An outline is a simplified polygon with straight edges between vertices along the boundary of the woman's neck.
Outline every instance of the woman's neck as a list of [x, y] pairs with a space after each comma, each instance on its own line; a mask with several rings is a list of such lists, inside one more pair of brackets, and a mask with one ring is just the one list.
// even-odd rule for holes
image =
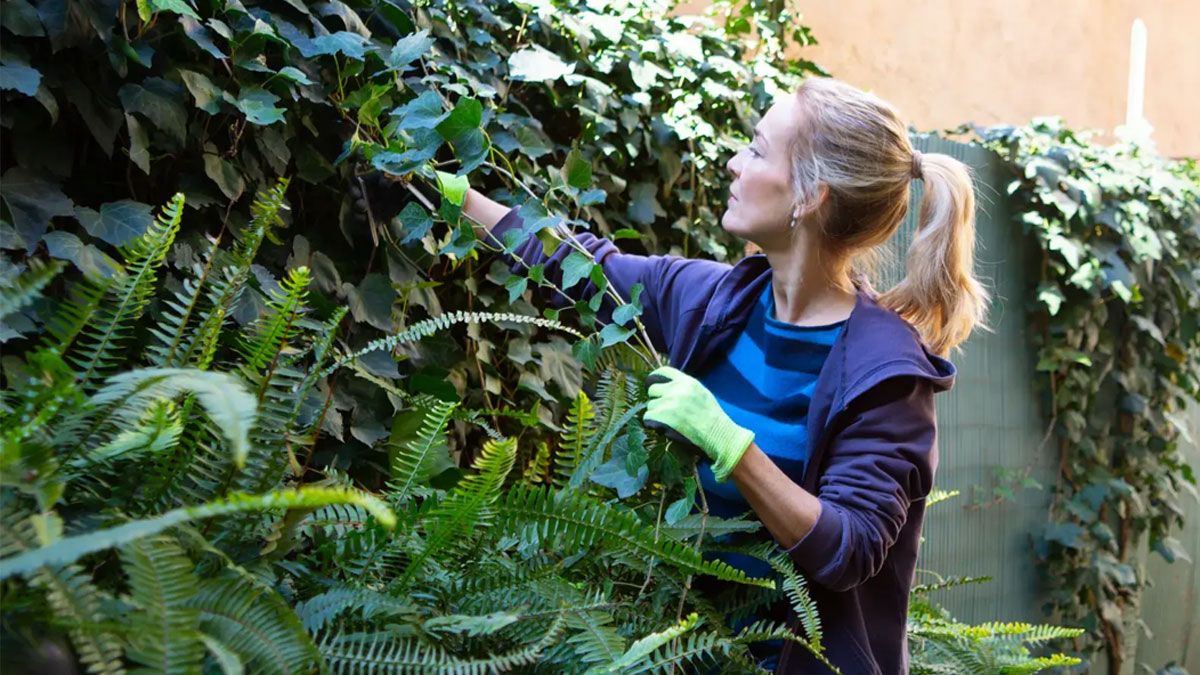
[[772, 282], [775, 305], [775, 319], [792, 324], [812, 326], [830, 324], [846, 319], [855, 306], [856, 294], [849, 275], [849, 266], [826, 253], [822, 255], [820, 248], [806, 241], [798, 241], [786, 249], [764, 250], [772, 269]]

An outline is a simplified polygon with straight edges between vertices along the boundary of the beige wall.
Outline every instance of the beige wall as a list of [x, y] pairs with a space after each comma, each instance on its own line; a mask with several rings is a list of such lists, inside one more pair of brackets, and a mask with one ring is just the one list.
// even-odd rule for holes
[[[833, 75], [876, 93], [897, 105], [907, 120], [921, 130], [945, 129], [964, 122], [1021, 124], [1039, 115], [1061, 115], [1072, 127], [1110, 130], [1124, 122], [1131, 22], [1138, 16], [1146, 22], [1148, 34], [1145, 116], [1154, 127], [1153, 140], [1166, 155], [1200, 157], [1200, 0], [792, 0], [821, 44], [802, 52]], [[680, 7], [683, 12], [699, 11], [709, 3], [695, 0]]]

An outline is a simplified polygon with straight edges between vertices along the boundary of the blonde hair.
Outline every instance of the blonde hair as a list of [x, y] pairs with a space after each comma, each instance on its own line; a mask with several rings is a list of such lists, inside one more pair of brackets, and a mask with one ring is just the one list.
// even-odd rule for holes
[[792, 143], [792, 183], [798, 206], [817, 203], [820, 183], [828, 186], [828, 197], [817, 214], [823, 248], [852, 266], [852, 275], [861, 274], [861, 261], [874, 255], [876, 247], [892, 238], [908, 211], [911, 181], [920, 177], [925, 183], [917, 231], [907, 253], [905, 279], [879, 296], [880, 304], [892, 310], [914, 326], [930, 349], [943, 355], [966, 339], [974, 328], [983, 324], [990, 295], [974, 276], [975, 200], [970, 170], [965, 164], [945, 154], [915, 152], [895, 109], [882, 99], [836, 79], [807, 78], [796, 91], [803, 117], [800, 130]]

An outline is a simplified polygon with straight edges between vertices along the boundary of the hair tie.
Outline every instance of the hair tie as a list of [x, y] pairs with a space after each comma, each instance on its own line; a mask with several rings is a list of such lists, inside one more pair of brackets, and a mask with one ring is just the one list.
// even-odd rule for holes
[[914, 150], [912, 154], [912, 158], [910, 171], [912, 179], [923, 179], [923, 171], [922, 162], [923, 154], [919, 151]]

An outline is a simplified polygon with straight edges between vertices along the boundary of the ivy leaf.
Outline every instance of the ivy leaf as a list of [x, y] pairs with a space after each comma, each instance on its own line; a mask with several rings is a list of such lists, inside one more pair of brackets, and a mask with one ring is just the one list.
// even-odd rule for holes
[[432, 157], [432, 154], [419, 149], [412, 149], [402, 153], [390, 152], [382, 152], [374, 154], [371, 161], [374, 167], [387, 173], [398, 176], [404, 176], [413, 172]]
[[582, 370], [579, 363], [574, 358], [571, 345], [558, 336], [553, 336], [549, 341], [533, 345], [540, 358], [538, 364], [541, 377], [543, 381], [552, 381], [556, 383], [562, 396], [573, 398], [578, 394], [582, 385]]
[[571, 150], [562, 169], [562, 173], [565, 180], [571, 186], [581, 190], [586, 189], [592, 182], [592, 168], [590, 163], [583, 158], [577, 147]]
[[630, 328], [625, 328], [613, 323], [604, 326], [600, 333], [602, 343], [602, 347], [608, 347], [625, 341], [634, 334], [634, 330]]
[[1191, 563], [1192, 559], [1183, 546], [1180, 541], [1173, 537], [1166, 537], [1159, 540], [1153, 545], [1153, 549], [1161, 555], [1167, 562], [1172, 563], [1181, 560]]
[[400, 123], [400, 128], [408, 130], [415, 129], [431, 129], [436, 127], [444, 120], [450, 116], [450, 112], [444, 110], [440, 96], [434, 90], [428, 90], [404, 105], [393, 110], [392, 114], [399, 117]]
[[125, 117], [130, 138], [129, 156], [131, 161], [148, 176], [150, 172], [148, 145], [149, 147], [148, 135], [135, 116], [127, 113]]
[[0, 6], [0, 25], [17, 36], [28, 37], [42, 36], [44, 32], [41, 21], [37, 14], [37, 10], [25, 0], [5, 0]]
[[506, 280], [504, 284], [509, 293], [509, 303], [515, 303], [527, 289], [528, 279], [516, 274], [512, 274]]
[[1047, 523], [1044, 536], [1047, 540], [1059, 543], [1067, 548], [1079, 549], [1083, 547], [1082, 537], [1085, 532], [1083, 528], [1076, 524], [1067, 522], [1063, 523]]
[[432, 229], [433, 221], [428, 212], [419, 204], [415, 202], [408, 202], [397, 217], [401, 224], [405, 235], [401, 241], [401, 245], [406, 245], [412, 242], [419, 241]]
[[563, 280], [561, 290], [568, 290], [573, 287], [581, 280], [589, 276], [594, 263], [585, 255], [577, 251], [573, 251], [564, 261], [562, 265], [562, 272]]
[[1049, 282], [1045, 282], [1039, 286], [1037, 296], [1038, 300], [1045, 304], [1051, 316], [1055, 316], [1066, 299], [1057, 285]]
[[691, 513], [695, 498], [696, 483], [694, 479], [689, 478], [684, 481], [685, 495], [678, 500], [672, 503], [667, 509], [664, 515], [664, 519], [669, 525], [673, 525], [681, 520]]
[[120, 265], [108, 255], [93, 245], [84, 243], [74, 234], [61, 231], [54, 231], [46, 234], [43, 238], [50, 256], [56, 258], [69, 261], [87, 276], [97, 278], [110, 278], [120, 269]]
[[576, 65], [565, 63], [558, 55], [543, 48], [535, 45], [515, 52], [509, 56], [508, 63], [510, 78], [514, 80], [538, 82], [544, 82], [554, 80], [574, 72]]
[[[602, 203], [606, 200], [607, 194], [602, 188], [595, 188], [586, 190], [579, 195], [577, 203], [581, 206], [588, 206]], [[623, 232], [633, 232], [635, 238], [640, 236], [636, 231], [625, 228], [614, 233], [614, 236], [619, 235]]]
[[467, 192], [469, 188], [469, 182], [467, 178], [463, 176], [457, 176], [440, 171], [435, 172], [439, 189], [443, 197], [456, 206], [462, 207]]
[[340, 31], [332, 34], [319, 36], [311, 40], [310, 44], [306, 45], [296, 44], [304, 56], [310, 58], [315, 56], [330, 55], [341, 53], [347, 57], [356, 60], [362, 60], [367, 48], [368, 41], [362, 36], [355, 33], [344, 31]]
[[186, 87], [193, 97], [197, 107], [213, 116], [220, 111], [219, 103], [223, 98], [224, 92], [218, 87], [204, 74], [187, 70], [180, 70], [179, 73]]
[[260, 125], [268, 125], [284, 120], [284, 110], [274, 106], [280, 97], [260, 88], [245, 88], [236, 102], [236, 107], [244, 113], [250, 122]]
[[459, 137], [470, 131], [478, 130], [482, 120], [482, 105], [478, 100], [467, 97], [461, 97], [448, 117], [437, 125], [436, 129], [443, 139], [453, 142]]
[[21, 167], [12, 167], [4, 173], [0, 183], [0, 196], [8, 206], [12, 217], [12, 223], [20, 236], [31, 248], [42, 238], [52, 217], [74, 215], [74, 204], [62, 191], [58, 183], [50, 181], [43, 175], [29, 171]]
[[457, 157], [460, 163], [459, 173], [465, 175], [477, 168], [486, 159], [489, 146], [484, 133], [478, 129], [472, 129], [456, 138], [452, 143]]
[[357, 287], [345, 283], [350, 309], [356, 321], [365, 322], [381, 330], [388, 331], [393, 328], [391, 314], [395, 293], [390, 280], [382, 274], [373, 273], [366, 276]]
[[422, 30], [406, 36], [397, 42], [389, 54], [388, 63], [388, 71], [402, 70], [407, 70], [411, 63], [427, 53], [435, 42], [429, 36], [429, 30]]
[[155, 11], [165, 11], [195, 19], [200, 18], [192, 8], [187, 3], [182, 0], [149, 0], [150, 4]]
[[207, 143], [203, 159], [206, 174], [213, 180], [224, 195], [231, 201], [236, 201], [243, 193], [245, 189], [245, 180], [233, 164], [216, 153], [215, 147]]
[[278, 75], [289, 81], [303, 85], [310, 85], [314, 84], [302, 70], [292, 66], [285, 66], [278, 71]]
[[[228, 57], [214, 44], [207, 28], [194, 18], [184, 15], [179, 17], [179, 22], [183, 27], [185, 33], [190, 40], [204, 51], [217, 59], [224, 59]], [[224, 36], [228, 39], [229, 36]]]
[[182, 144], [186, 142], [186, 126], [187, 114], [182, 102], [182, 87], [166, 80], [156, 77], [147, 79], [141, 84], [127, 84], [121, 87], [118, 94], [126, 113], [139, 113], [145, 116], [161, 130], [171, 135]]
[[665, 216], [666, 214], [656, 197], [657, 189], [653, 183], [640, 182], [631, 186], [630, 199], [627, 210], [627, 214], [631, 220], [642, 225], [651, 225], [655, 220], [657, 216]]
[[613, 442], [613, 453], [611, 459], [597, 467], [590, 476], [591, 480], [596, 483], [616, 490], [620, 499], [625, 499], [637, 493], [645, 484], [649, 476], [649, 468], [644, 464], [638, 467], [632, 475], [627, 469], [627, 465], [629, 454], [627, 447], [628, 441], [627, 436], [622, 436]]
[[1058, 251], [1074, 270], [1079, 267], [1083, 252], [1081, 245], [1076, 240], [1068, 238], [1058, 234], [1052, 234], [1048, 236], [1047, 245], [1050, 250]]
[[150, 205], [131, 200], [123, 200], [103, 204], [98, 212], [89, 208], [76, 208], [76, 215], [89, 234], [115, 246], [122, 246], [131, 240], [145, 233], [153, 221], [152, 209]]
[[27, 65], [19, 63], [13, 63], [5, 61], [0, 66], [0, 89], [17, 91], [28, 96], [35, 96], [41, 81], [42, 77], [39, 71]]
[[573, 345], [572, 350], [574, 357], [590, 371], [594, 371], [601, 351], [601, 346], [594, 336], [589, 336], [578, 341]]

